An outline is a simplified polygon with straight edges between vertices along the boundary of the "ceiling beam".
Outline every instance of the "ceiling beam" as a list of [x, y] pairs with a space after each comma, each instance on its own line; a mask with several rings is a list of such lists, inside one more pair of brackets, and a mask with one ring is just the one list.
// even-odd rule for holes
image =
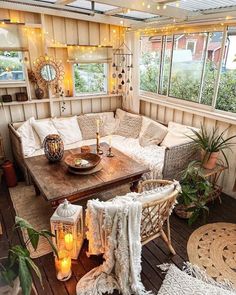
[[109, 16], [123, 13], [127, 13], [128, 11], [128, 9], [123, 9], [125, 8], [117, 7], [119, 8], [112, 9], [104, 12], [105, 15], [111, 15]]
[[143, 5], [144, 1], [140, 0], [133, 1], [121, 0], [115, 0], [117, 1], [111, 3], [111, 0], [96, 0], [97, 3], [101, 3], [109, 5], [114, 5], [118, 7], [124, 8], [132, 10], [145, 12], [154, 14], [162, 16], [172, 17], [175, 18], [184, 19], [188, 17], [189, 11], [184, 9], [179, 8], [172, 6], [167, 5], [166, 9], [164, 6], [160, 5], [159, 9], [157, 9], [158, 3], [159, 2], [155, 2], [151, 1], [146, 5]]
[[71, 2], [75, 2], [75, 0], [58, 0], [54, 3], [56, 4], [63, 5], [67, 5], [73, 3]]
[[[88, 10], [82, 9], [78, 9], [74, 7], [70, 7], [66, 6], [56, 5], [52, 3], [41, 2], [32, 0], [10, 0], [6, 1], [0, 0], [0, 6], [1, 8], [38, 13], [51, 15], [70, 18], [74, 19], [90, 21], [91, 22], [96, 22], [114, 25], [120, 26], [120, 18], [111, 16], [107, 16], [100, 13], [94, 13]], [[125, 22], [125, 26], [129, 27], [136, 24], [141, 22], [127, 19]]]

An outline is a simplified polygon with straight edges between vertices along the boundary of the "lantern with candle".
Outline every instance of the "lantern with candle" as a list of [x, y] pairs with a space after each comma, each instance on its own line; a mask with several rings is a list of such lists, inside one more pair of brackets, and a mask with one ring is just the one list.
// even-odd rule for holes
[[44, 151], [46, 158], [51, 162], [56, 162], [61, 160], [63, 156], [64, 152], [64, 145], [62, 140], [59, 135], [55, 134], [48, 134], [50, 135], [46, 136], [43, 143]]
[[66, 199], [62, 204], [60, 204], [52, 216], [50, 220], [51, 224], [51, 230], [54, 235], [53, 240], [54, 245], [57, 247], [59, 255], [55, 262], [56, 263], [57, 277], [60, 280], [65, 280], [69, 279], [70, 275], [69, 267], [71, 264], [70, 259], [77, 259], [81, 248], [83, 243], [84, 236], [83, 231], [83, 211], [82, 206], [74, 205], [70, 204]]

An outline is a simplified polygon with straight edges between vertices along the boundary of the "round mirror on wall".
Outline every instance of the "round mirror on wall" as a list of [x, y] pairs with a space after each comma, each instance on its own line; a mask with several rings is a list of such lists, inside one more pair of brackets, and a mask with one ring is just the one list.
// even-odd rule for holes
[[46, 56], [38, 58], [34, 63], [35, 75], [38, 83], [42, 85], [43, 86], [58, 86], [63, 79], [65, 74], [64, 69], [61, 63], [61, 61], [54, 60], [53, 58], [46, 55]]
[[53, 65], [48, 64], [44, 64], [46, 65], [43, 65], [40, 72], [41, 72], [41, 76], [45, 81], [50, 82], [56, 79], [56, 70]]

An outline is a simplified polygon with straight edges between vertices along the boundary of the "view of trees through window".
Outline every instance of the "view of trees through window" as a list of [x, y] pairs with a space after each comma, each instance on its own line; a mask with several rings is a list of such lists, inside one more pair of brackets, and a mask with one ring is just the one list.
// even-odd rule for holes
[[103, 93], [107, 91], [106, 80], [107, 75], [106, 73], [107, 69], [107, 65], [102, 63], [90, 63], [86, 64], [74, 64], [74, 77], [75, 89], [76, 95], [88, 93]]
[[24, 80], [24, 76], [22, 60], [22, 53], [18, 51], [0, 51], [0, 82], [6, 82], [18, 80]]
[[[236, 112], [236, 27], [232, 27], [228, 29], [226, 42], [223, 42], [223, 32], [209, 32], [185, 34], [180, 34], [172, 36], [163, 36], [141, 37], [140, 89], [144, 91], [156, 93], [208, 105], [212, 105], [215, 94], [216, 98], [215, 108], [226, 111]], [[220, 69], [220, 81], [218, 91], [216, 94], [217, 86], [217, 78]]]

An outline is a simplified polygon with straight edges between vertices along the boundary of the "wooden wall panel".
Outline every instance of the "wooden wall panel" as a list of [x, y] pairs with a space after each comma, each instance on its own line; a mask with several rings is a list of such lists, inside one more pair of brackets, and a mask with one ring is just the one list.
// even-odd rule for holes
[[102, 46], [106, 46], [109, 45], [110, 41], [110, 26], [107, 24], [100, 24], [100, 43]]
[[85, 21], [81, 21], [83, 20], [79, 21], [78, 22], [78, 31], [79, 41], [79, 45], [90, 45], [89, 42], [89, 23]]
[[53, 21], [53, 32], [55, 41], [58, 42], [63, 43], [61, 44], [66, 44], [66, 30], [65, 19], [60, 17], [56, 17], [54, 16], [52, 17]]
[[92, 45], [99, 45], [100, 43], [100, 28], [99, 23], [89, 22], [89, 44]]
[[[163, 120], [163, 107], [165, 110], [165, 123], [172, 121], [183, 124], [200, 128], [202, 123], [208, 130], [212, 130], [215, 126], [218, 127], [219, 132], [221, 132], [227, 128], [229, 128], [225, 134], [226, 137], [231, 136], [236, 134], [236, 125], [231, 125], [222, 121], [216, 120], [202, 116], [196, 115], [186, 111], [182, 111], [165, 106], [162, 106], [157, 103], [151, 103], [147, 101], [141, 100], [140, 103], [140, 113], [149, 117], [154, 118], [155, 109], [158, 109], [157, 113], [156, 120], [162, 122]], [[236, 191], [233, 191], [233, 188], [236, 184], [236, 146], [231, 147], [233, 152], [228, 151], [230, 150], [225, 151], [230, 163], [229, 169], [225, 171], [219, 179], [218, 184], [223, 186], [223, 191], [232, 197], [236, 198]], [[221, 157], [223, 161], [222, 155]], [[156, 107], [153, 106], [156, 105]]]
[[79, 44], [78, 31], [77, 21], [72, 19], [67, 19], [65, 20], [66, 32], [66, 41], [67, 45]]

